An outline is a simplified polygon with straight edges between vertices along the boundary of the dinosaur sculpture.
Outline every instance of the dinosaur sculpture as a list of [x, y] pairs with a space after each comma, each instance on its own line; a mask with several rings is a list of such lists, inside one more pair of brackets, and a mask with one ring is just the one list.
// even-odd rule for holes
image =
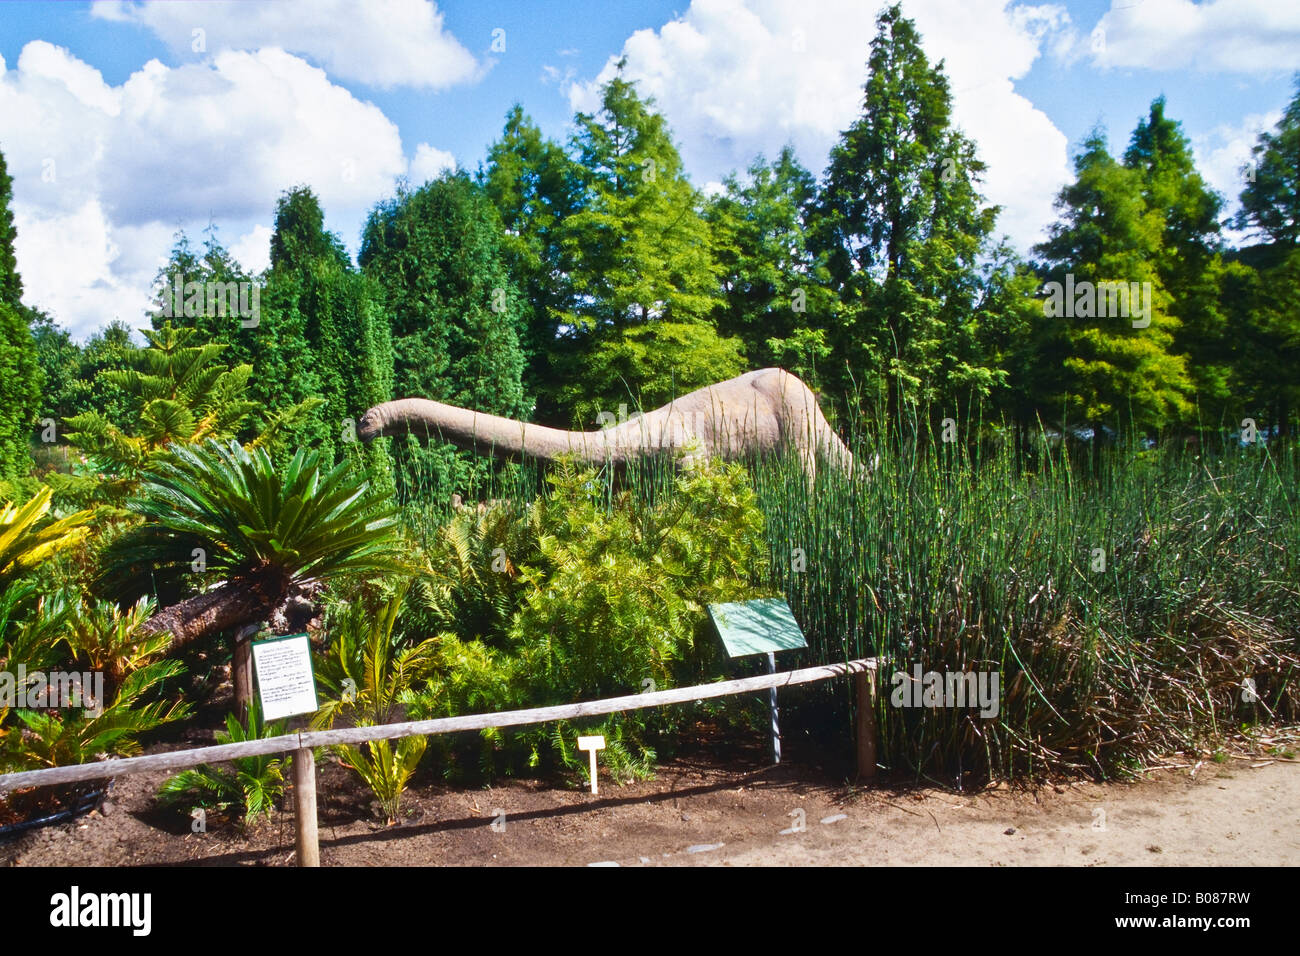
[[621, 466], [643, 455], [661, 453], [731, 460], [792, 448], [799, 454], [806, 475], [814, 476], [819, 460], [851, 472], [854, 458], [823, 416], [813, 392], [796, 376], [780, 368], [766, 368], [696, 390], [660, 408], [597, 431], [568, 431], [523, 422], [419, 398], [407, 398], [383, 403], [368, 410], [361, 419], [358, 434], [362, 440], [407, 433], [443, 439], [461, 447], [500, 458], [526, 456], [549, 461], [567, 453], [586, 463]]

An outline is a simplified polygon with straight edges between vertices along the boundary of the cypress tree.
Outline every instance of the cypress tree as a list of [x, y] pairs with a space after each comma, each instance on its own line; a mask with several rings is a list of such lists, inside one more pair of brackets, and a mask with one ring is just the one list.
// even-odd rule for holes
[[31, 466], [30, 439], [41, 397], [43, 378], [26, 311], [21, 304], [22, 284], [17, 269], [14, 247], [16, 233], [11, 209], [12, 185], [2, 152], [0, 155], [0, 481], [9, 482], [26, 475]]

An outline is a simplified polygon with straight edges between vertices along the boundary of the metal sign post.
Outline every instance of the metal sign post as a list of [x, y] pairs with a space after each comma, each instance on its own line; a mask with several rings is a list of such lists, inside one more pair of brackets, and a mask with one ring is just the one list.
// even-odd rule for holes
[[[709, 611], [729, 657], [734, 658], [762, 654], [766, 655], [769, 674], [776, 674], [775, 652], [780, 651], [807, 648], [806, 640], [784, 599], [775, 598], [741, 602], [709, 605]], [[780, 764], [781, 755], [778, 710], [778, 693], [776, 687], [770, 687], [769, 694], [773, 764]]]

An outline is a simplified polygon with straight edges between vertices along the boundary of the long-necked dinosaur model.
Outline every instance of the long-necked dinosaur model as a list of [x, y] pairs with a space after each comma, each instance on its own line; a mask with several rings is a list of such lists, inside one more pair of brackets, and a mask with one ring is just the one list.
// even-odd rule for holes
[[357, 432], [362, 439], [408, 433], [446, 440], [463, 448], [501, 458], [527, 456], [548, 461], [567, 454], [587, 463], [623, 465], [645, 454], [670, 453], [732, 460], [792, 448], [799, 454], [806, 474], [812, 477], [820, 460], [849, 471], [854, 457], [827, 422], [812, 391], [796, 376], [778, 367], [755, 371], [691, 392], [658, 409], [597, 431], [568, 431], [518, 421], [419, 398], [407, 398], [383, 403], [366, 411]]

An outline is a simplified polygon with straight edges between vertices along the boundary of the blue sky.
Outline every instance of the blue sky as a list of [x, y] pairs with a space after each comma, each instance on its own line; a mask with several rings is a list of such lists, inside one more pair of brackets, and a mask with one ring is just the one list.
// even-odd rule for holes
[[[276, 196], [290, 186], [307, 182], [322, 197], [328, 223], [354, 252], [365, 215], [403, 175], [418, 183], [452, 163], [475, 170], [515, 101], [551, 136], [565, 139], [575, 109], [591, 109], [617, 57], [666, 115], [695, 184], [711, 190], [724, 175], [791, 142], [805, 165], [820, 174], [834, 138], [857, 114], [877, 5], [869, 0], [642, 0], [565, 2], [554, 0], [389, 0], [384, 4], [334, 0], [177, 0], [147, 3], [45, 3], [0, 1], [0, 145], [13, 176], [18, 258], [30, 303], [46, 309], [80, 338], [115, 318], [142, 325], [150, 288], [179, 228], [198, 239], [208, 221], [246, 267], [263, 268]], [[1082, 136], [1101, 123], [1118, 153], [1155, 96], [1166, 95], [1168, 115], [1183, 122], [1204, 175], [1232, 201], [1241, 187], [1238, 169], [1260, 129], [1271, 128], [1293, 94], [1292, 76], [1300, 69], [1300, 3], [1265, 0], [1071, 0], [1063, 3], [1002, 0], [903, 0], [933, 60], [944, 59], [954, 94], [954, 115], [989, 165], [984, 193], [1004, 209], [999, 226], [1023, 252], [1040, 236]]]

